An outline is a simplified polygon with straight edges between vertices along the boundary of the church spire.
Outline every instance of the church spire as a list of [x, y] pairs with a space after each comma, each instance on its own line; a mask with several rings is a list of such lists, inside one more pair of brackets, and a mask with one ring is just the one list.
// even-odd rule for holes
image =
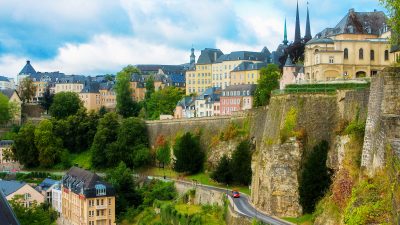
[[296, 16], [296, 22], [295, 33], [295, 37], [294, 42], [296, 43], [301, 41], [300, 26], [299, 11], [298, 5], [298, 1], [297, 0]]
[[288, 44], [287, 35], [287, 34], [286, 19], [285, 17], [284, 30], [284, 37], [283, 44], [286, 45]]
[[306, 42], [312, 39], [310, 28], [310, 21], [309, 16], [308, 1], [307, 3], [307, 12], [306, 25], [305, 38], [304, 36], [305, 42]]
[[190, 65], [194, 65], [195, 63], [195, 57], [193, 45], [191, 49], [190, 61]]

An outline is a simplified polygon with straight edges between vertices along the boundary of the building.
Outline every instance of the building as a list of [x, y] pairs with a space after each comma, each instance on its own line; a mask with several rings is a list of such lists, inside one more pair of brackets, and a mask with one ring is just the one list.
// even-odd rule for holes
[[51, 204], [53, 208], [57, 211], [59, 215], [62, 213], [62, 197], [61, 186], [61, 182], [59, 181], [57, 181], [50, 190], [51, 190], [51, 196], [52, 196], [51, 200]]
[[221, 115], [232, 115], [233, 112], [251, 109], [253, 105], [253, 97], [256, 86], [255, 84], [246, 84], [242, 85], [233, 85], [229, 86], [223, 90], [222, 89], [222, 94], [220, 98], [220, 107]]
[[294, 65], [289, 55], [283, 68], [283, 71], [282, 76], [280, 80], [280, 89], [284, 89], [287, 84], [302, 83], [303, 83], [305, 79], [304, 76], [304, 69], [303, 65]]
[[189, 96], [185, 96], [178, 102], [176, 107], [174, 111], [174, 118], [176, 119], [187, 118], [191, 118], [195, 117], [195, 97]]
[[0, 189], [4, 194], [5, 195], [7, 200], [9, 201], [15, 197], [16, 196], [22, 196], [21, 200], [24, 206], [27, 207], [31, 206], [35, 201], [38, 204], [44, 203], [45, 199], [44, 196], [37, 191], [29, 185], [27, 183], [18, 181], [12, 181], [0, 180]]
[[77, 167], [73, 167], [62, 177], [62, 220], [64, 224], [73, 225], [115, 225], [115, 190], [110, 184], [103, 182], [98, 175], [89, 171]]
[[85, 81], [84, 87], [79, 94], [79, 97], [83, 103], [84, 106], [89, 112], [90, 110], [97, 111], [101, 108], [102, 104], [102, 100], [100, 92], [100, 85], [98, 82], [94, 81], [86, 80], [88, 81]]
[[141, 75], [137, 74], [132, 74], [131, 76], [130, 85], [132, 92], [132, 96], [133, 100], [137, 101], [137, 102], [141, 101], [145, 99], [146, 88], [145, 87], [145, 81], [143, 77]]
[[17, 76], [17, 85], [19, 86], [22, 80], [27, 77], [37, 74], [35, 69], [31, 65], [29, 60], [27, 60], [25, 65]]
[[230, 74], [231, 78], [230, 83], [231, 85], [248, 84], [257, 84], [260, 77], [260, 73], [261, 69], [262, 68], [267, 66], [267, 63], [261, 62], [257, 63], [251, 62], [243, 62], [237, 66]]
[[18, 93], [15, 89], [0, 89], [0, 93], [1, 93], [7, 97], [12, 106], [13, 110], [12, 109], [13, 116], [12, 120], [10, 122], [11, 124], [15, 124], [19, 125], [21, 122], [21, 109], [22, 101]]
[[202, 50], [196, 65], [190, 69], [186, 71], [185, 78], [186, 76], [186, 95], [195, 94], [199, 94], [203, 92], [207, 89], [212, 87], [212, 64], [216, 63], [218, 58], [223, 55], [222, 51], [218, 49], [207, 48]]
[[3, 224], [12, 225], [20, 225], [20, 224], [14, 212], [10, 206], [5, 196], [1, 190], [0, 191], [0, 222], [1, 220]]
[[0, 140], [0, 171], [9, 171], [14, 172], [19, 170], [20, 169], [20, 165], [17, 161], [13, 160], [13, 155], [12, 148], [14, 141], [12, 140]]
[[68, 75], [64, 77], [55, 82], [55, 94], [62, 92], [70, 92], [79, 93], [83, 90], [85, 82], [87, 79], [88, 78], [83, 76], [77, 75]]
[[333, 28], [326, 28], [315, 36], [312, 40], [308, 41], [305, 47], [305, 57], [304, 61], [305, 79], [311, 82], [315, 82], [339, 79], [351, 79], [369, 77], [373, 76], [391, 63], [389, 55], [390, 45], [388, 38], [390, 35], [387, 25], [387, 19], [384, 13], [380, 11], [366, 12], [356, 12], [351, 8], [341, 21]]
[[55, 185], [58, 181], [49, 178], [45, 178], [35, 189], [36, 190], [42, 194], [44, 197], [45, 195], [45, 201], [50, 204], [52, 203], [52, 190], [55, 186]]
[[100, 92], [101, 98], [101, 105], [108, 109], [115, 109], [116, 107], [116, 94], [114, 89], [114, 85], [115, 85], [114, 81], [109, 81], [105, 83], [100, 83], [99, 94]]
[[391, 51], [391, 62], [394, 63], [400, 63], [400, 47], [396, 45], [397, 46], [392, 46]]
[[13, 89], [15, 88], [13, 82], [10, 81], [10, 79], [4, 76], [0, 76], [0, 89]]
[[209, 88], [204, 92], [200, 95], [196, 97], [195, 104], [195, 113], [196, 117], [209, 117], [214, 116], [214, 111], [215, 113], [214, 106], [215, 104], [220, 101], [220, 98], [221, 92], [220, 88], [214, 87], [210, 88]]

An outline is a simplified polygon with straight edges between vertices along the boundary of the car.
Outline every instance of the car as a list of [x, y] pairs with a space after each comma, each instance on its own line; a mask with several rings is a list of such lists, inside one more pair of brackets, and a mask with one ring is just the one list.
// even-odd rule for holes
[[232, 190], [232, 197], [235, 198], [240, 198], [240, 193], [238, 191], [234, 190]]

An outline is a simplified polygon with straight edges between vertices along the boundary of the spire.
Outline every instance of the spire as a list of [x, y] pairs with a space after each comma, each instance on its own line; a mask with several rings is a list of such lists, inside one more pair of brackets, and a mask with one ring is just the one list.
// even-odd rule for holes
[[295, 26], [296, 24], [295, 31], [295, 37], [294, 42], [297, 43], [295, 42], [299, 42], [301, 41], [300, 26], [299, 11], [298, 5], [298, 1], [297, 0], [296, 16], [296, 22]]
[[306, 42], [312, 39], [310, 28], [309, 10], [308, 5], [308, 1], [307, 3], [307, 14], [306, 23], [305, 38], [304, 36], [305, 42]]
[[195, 57], [193, 45], [191, 49], [190, 61], [190, 65], [194, 65], [195, 63]]
[[284, 30], [284, 37], [283, 44], [286, 45], [288, 44], [287, 35], [287, 34], [286, 19], [285, 17]]

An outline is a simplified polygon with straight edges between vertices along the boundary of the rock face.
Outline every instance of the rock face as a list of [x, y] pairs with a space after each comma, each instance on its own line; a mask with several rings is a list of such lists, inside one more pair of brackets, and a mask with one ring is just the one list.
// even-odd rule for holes
[[400, 68], [388, 68], [372, 79], [371, 88], [371, 92], [369, 100], [368, 111], [362, 156], [362, 160], [361, 164], [366, 170], [369, 175], [373, 175], [375, 171], [385, 165], [385, 147], [391, 145], [395, 152], [400, 152], [400, 72]]

